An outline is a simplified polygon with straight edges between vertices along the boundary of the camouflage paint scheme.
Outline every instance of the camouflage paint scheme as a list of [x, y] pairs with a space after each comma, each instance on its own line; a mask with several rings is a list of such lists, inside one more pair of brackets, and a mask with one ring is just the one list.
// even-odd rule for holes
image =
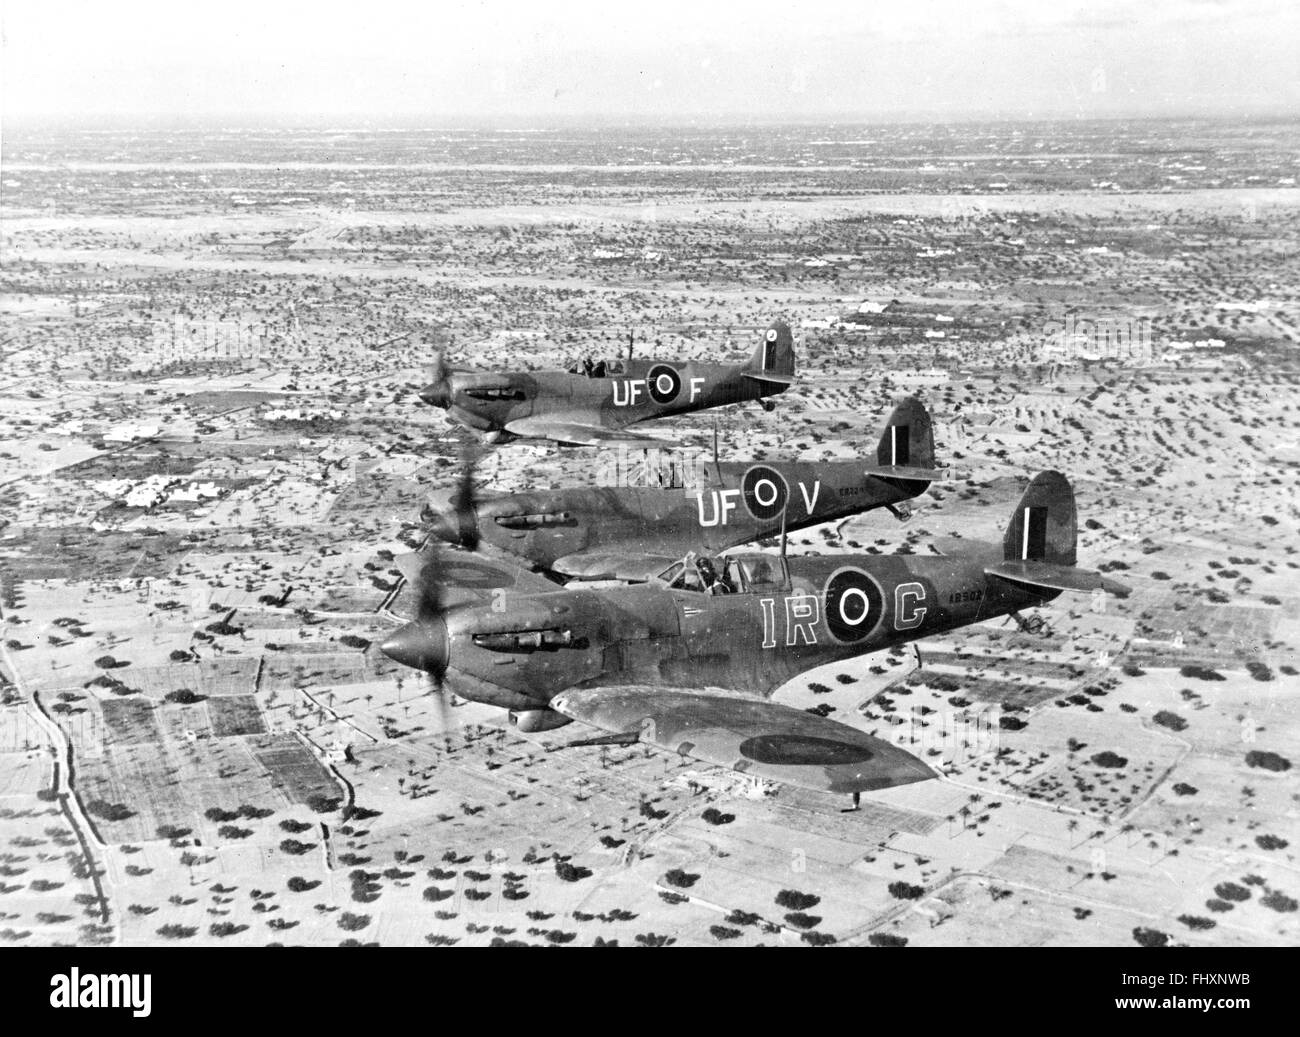
[[584, 579], [645, 579], [691, 549], [716, 552], [779, 534], [783, 526], [791, 531], [907, 501], [923, 493], [941, 473], [935, 470], [931, 420], [922, 402], [908, 397], [896, 405], [880, 437], [874, 461], [798, 462], [708, 462], [688, 480], [674, 462], [658, 467], [671, 486], [608, 486], [481, 496], [473, 502], [474, 515], [462, 516], [458, 507], [426, 508], [422, 516], [435, 535], [450, 543], [466, 543], [469, 522], [482, 541], [530, 566]]
[[1046, 603], [1065, 589], [1124, 591], [1098, 574], [1073, 568], [1076, 519], [1072, 490], [1062, 475], [1049, 471], [1033, 479], [1012, 518], [1002, 547], [989, 545], [959, 556], [845, 555], [790, 558], [760, 553], [732, 554], [711, 564], [730, 589], [720, 593], [690, 555], [648, 584], [598, 589], [548, 589], [545, 578], [478, 556], [452, 551], [450, 567], [434, 555], [422, 561], [424, 581], [440, 578], [475, 601], [414, 618], [381, 646], [393, 659], [441, 675], [463, 697], [530, 713], [546, 711], [721, 765], [822, 791], [867, 791], [934, 776], [925, 765], [898, 748], [829, 720], [763, 700], [784, 683], [809, 669]]
[[768, 328], [749, 362], [732, 365], [640, 359], [602, 361], [604, 376], [561, 370], [509, 373], [442, 371], [419, 395], [426, 403], [446, 409], [450, 418], [495, 443], [520, 438], [540, 438], [573, 445], [594, 445], [613, 442], [665, 445], [661, 441], [620, 431], [628, 426], [651, 419], [761, 399], [783, 393], [794, 377], [793, 339], [788, 325], [777, 321]]

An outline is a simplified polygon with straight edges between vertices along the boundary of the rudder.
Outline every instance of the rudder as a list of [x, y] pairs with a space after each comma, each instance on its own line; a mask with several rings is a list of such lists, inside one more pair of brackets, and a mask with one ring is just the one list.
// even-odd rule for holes
[[899, 403], [891, 413], [878, 445], [876, 459], [879, 466], [926, 469], [934, 469], [934, 443], [931, 417], [925, 406], [916, 397], [908, 397]]
[[745, 368], [745, 374], [758, 379], [787, 385], [793, 381], [795, 372], [793, 337], [789, 325], [782, 321], [775, 321], [766, 330], [761, 341]]

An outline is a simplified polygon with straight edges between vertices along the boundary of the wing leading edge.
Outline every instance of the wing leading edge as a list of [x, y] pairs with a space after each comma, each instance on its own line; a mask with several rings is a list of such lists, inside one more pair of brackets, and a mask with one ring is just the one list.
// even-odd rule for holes
[[637, 734], [640, 742], [732, 770], [815, 791], [838, 793], [868, 792], [930, 779], [938, 775], [919, 759], [885, 741], [826, 718], [768, 701], [653, 687], [577, 688], [552, 699], [551, 707], [561, 714], [614, 734]]
[[552, 417], [529, 417], [515, 420], [506, 424], [505, 429], [510, 434], [524, 438], [543, 438], [567, 445], [592, 446], [612, 444], [625, 446], [635, 449], [646, 449], [670, 447], [675, 445], [667, 441], [633, 433], [620, 429], [574, 420], [565, 420]]
[[394, 564], [407, 582], [398, 600], [392, 604], [391, 611], [398, 615], [414, 614], [416, 606], [414, 596], [422, 586], [437, 584], [445, 608], [462, 604], [479, 604], [492, 600], [495, 591], [509, 589], [525, 595], [552, 592], [560, 589], [555, 583], [511, 561], [493, 559], [478, 553], [471, 553], [454, 549], [430, 550], [426, 549], [396, 557]]

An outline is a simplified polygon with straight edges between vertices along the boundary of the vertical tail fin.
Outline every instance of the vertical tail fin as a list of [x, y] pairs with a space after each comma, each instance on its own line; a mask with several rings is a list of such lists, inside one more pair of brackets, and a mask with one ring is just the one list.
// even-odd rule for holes
[[985, 566], [984, 573], [1030, 591], [1047, 601], [1061, 591], [1104, 592], [1123, 598], [1129, 596], [1130, 588], [1095, 571], [1076, 568], [1077, 515], [1073, 491], [1067, 479], [1060, 472], [1048, 471], [1034, 476], [1019, 503], [1005, 533], [1003, 560]]
[[745, 374], [759, 380], [787, 385], [794, 381], [795, 363], [792, 331], [784, 321], [775, 321], [769, 327], [744, 370]]
[[898, 403], [890, 415], [877, 446], [875, 464], [866, 466], [866, 475], [904, 479], [934, 481], [943, 475], [935, 466], [932, 420], [927, 409], [921, 401], [914, 397], [907, 397]]
[[1007, 528], [1003, 543], [1004, 559], [1010, 561], [1048, 562], [1055, 565], [1072, 566], [1076, 565], [1077, 514], [1073, 490], [1065, 476], [1055, 471], [1046, 471], [1035, 476], [1025, 491]]
[[879, 466], [908, 467], [934, 469], [934, 448], [931, 417], [925, 407], [916, 397], [908, 397], [899, 403], [890, 414], [886, 427], [878, 443], [876, 460]]

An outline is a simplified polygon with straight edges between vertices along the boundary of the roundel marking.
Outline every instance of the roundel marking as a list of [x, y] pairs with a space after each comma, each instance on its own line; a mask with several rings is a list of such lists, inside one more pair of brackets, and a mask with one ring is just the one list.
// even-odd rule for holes
[[747, 510], [752, 517], [760, 521], [770, 521], [780, 516], [785, 509], [789, 498], [789, 487], [784, 477], [770, 466], [758, 465], [750, 468], [744, 473], [741, 483], [742, 496]]
[[742, 742], [738, 748], [742, 757], [760, 763], [772, 765], [839, 765], [865, 762], [874, 756], [867, 747], [848, 742], [813, 736], [783, 733], [754, 736]]
[[767, 342], [776, 342], [778, 335], [776, 328], [769, 328], [766, 333], [765, 338]]
[[673, 402], [679, 394], [681, 389], [681, 379], [679, 373], [669, 365], [660, 364], [651, 368], [646, 379], [649, 393], [654, 402], [663, 405]]
[[885, 609], [884, 593], [877, 581], [860, 568], [845, 567], [834, 572], [825, 585], [825, 618], [832, 636], [841, 643], [857, 643], [867, 638], [880, 625]]

